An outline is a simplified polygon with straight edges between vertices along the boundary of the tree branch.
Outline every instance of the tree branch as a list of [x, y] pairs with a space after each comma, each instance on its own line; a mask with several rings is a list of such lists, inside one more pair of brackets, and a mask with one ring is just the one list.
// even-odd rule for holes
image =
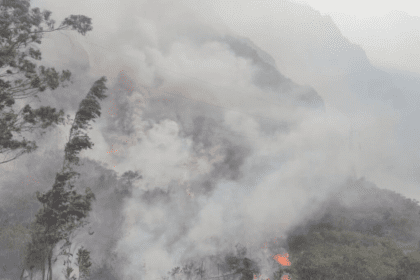
[[0, 164], [6, 163], [16, 159], [17, 158], [25, 153], [26, 151], [25, 150], [21, 152], [20, 151], [20, 155], [18, 152], [18, 155], [17, 155], [13, 158], [12, 159], [0, 162]]

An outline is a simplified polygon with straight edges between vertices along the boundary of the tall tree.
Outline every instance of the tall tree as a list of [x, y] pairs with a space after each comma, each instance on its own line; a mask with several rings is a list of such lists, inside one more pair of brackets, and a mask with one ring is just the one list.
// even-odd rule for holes
[[[29, 250], [27, 268], [31, 269], [39, 265], [42, 271], [43, 279], [45, 279], [45, 267], [48, 267], [47, 276], [47, 280], [52, 280], [52, 268], [53, 250], [59, 242], [64, 241], [64, 246], [66, 253], [70, 254], [71, 237], [74, 232], [87, 224], [86, 219], [91, 209], [91, 203], [96, 198], [88, 186], [84, 195], [78, 193], [75, 189], [75, 181], [80, 174], [74, 171], [73, 167], [79, 165], [79, 153], [85, 149], [92, 148], [94, 144], [90, 140], [87, 130], [92, 126], [88, 123], [101, 115], [99, 100], [103, 99], [107, 96], [103, 93], [107, 90], [105, 83], [107, 78], [103, 77], [95, 82], [86, 97], [81, 101], [70, 130], [69, 139], [65, 147], [65, 153], [62, 170], [56, 174], [55, 182], [50, 190], [43, 194], [37, 193], [37, 197], [43, 206], [38, 212], [33, 225], [32, 236], [32, 241], [28, 246]], [[88, 256], [84, 250], [79, 258], [84, 263], [88, 260]], [[81, 272], [86, 276], [86, 270], [89, 266], [81, 265]]]
[[57, 89], [59, 85], [66, 86], [66, 82], [70, 81], [71, 71], [63, 70], [61, 74], [53, 68], [47, 68], [41, 65], [37, 67], [37, 62], [41, 60], [41, 51], [33, 44], [40, 44], [44, 33], [70, 29], [74, 30], [83, 35], [92, 30], [91, 19], [82, 15], [71, 15], [62, 22], [58, 28], [54, 27], [55, 21], [50, 18], [51, 12], [45, 9], [41, 12], [39, 8], [30, 8], [30, 0], [1, 0], [0, 5], [0, 153], [1, 157], [0, 164], [11, 161], [26, 153], [34, 151], [37, 147], [36, 142], [27, 140], [25, 134], [36, 131], [42, 131], [47, 128], [64, 121], [64, 112], [44, 105], [34, 110], [28, 103], [22, 108], [17, 107], [16, 100], [34, 97], [38, 97], [38, 93], [43, 92], [48, 89], [53, 90]]

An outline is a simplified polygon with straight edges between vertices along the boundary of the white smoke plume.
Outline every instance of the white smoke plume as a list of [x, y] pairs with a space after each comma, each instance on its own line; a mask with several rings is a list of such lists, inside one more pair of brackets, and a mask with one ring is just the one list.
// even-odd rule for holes
[[[43, 99], [43, 103], [63, 106], [70, 112], [77, 110], [78, 99], [85, 94], [94, 78], [103, 75], [108, 77], [109, 97], [103, 103], [103, 116], [95, 125], [90, 137], [96, 146], [83, 154], [90, 162], [84, 173], [99, 198], [93, 212], [92, 227], [98, 236], [79, 235], [78, 240], [89, 238], [94, 257], [101, 266], [100, 252], [107, 252], [107, 266], [114, 260], [114, 270], [120, 279], [157, 279], [188, 258], [211, 256], [233, 248], [236, 243], [246, 244], [250, 256], [259, 259], [262, 273], [268, 277], [274, 271], [272, 255], [286, 253], [279, 247], [277, 252], [263, 251], [263, 244], [284, 236], [287, 228], [299, 222], [305, 214], [319, 207], [330, 191], [348, 179], [363, 176], [381, 187], [397, 190], [412, 197], [420, 197], [415, 181], [420, 174], [413, 166], [418, 157], [403, 148], [400, 137], [413, 140], [418, 138], [398, 135], [397, 127], [404, 121], [404, 110], [396, 105], [405, 96], [391, 97], [397, 90], [385, 75], [372, 67], [362, 49], [346, 40], [331, 20], [306, 6], [287, 1], [264, 2], [246, 1], [209, 1], [169, 0], [107, 2], [102, 0], [82, 1], [48, 1], [33, 2], [51, 10], [58, 21], [70, 14], [83, 14], [92, 18], [94, 30], [85, 37], [69, 33], [48, 34], [41, 49], [46, 60], [53, 65], [59, 63], [73, 71], [77, 81], [71, 88]], [[51, 161], [43, 167], [27, 167], [18, 172], [16, 165], [8, 166], [9, 182], [15, 181], [29, 170], [44, 178], [46, 190], [53, 180], [55, 161], [60, 162], [60, 147], [64, 147], [67, 128], [59, 128], [36, 153], [12, 164], [29, 164], [44, 156], [47, 149], [51, 149]], [[138, 171], [142, 178], [127, 184], [117, 177], [128, 171]], [[123, 184], [130, 185], [130, 194], [118, 196], [114, 190]], [[404, 176], [411, 171], [412, 177]]]

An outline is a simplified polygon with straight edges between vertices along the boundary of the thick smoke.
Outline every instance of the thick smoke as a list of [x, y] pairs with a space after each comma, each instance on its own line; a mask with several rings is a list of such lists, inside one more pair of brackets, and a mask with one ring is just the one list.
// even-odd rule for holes
[[[92, 237], [87, 231], [77, 236], [78, 243], [88, 243], [97, 268], [112, 272], [108, 279], [156, 279], [187, 259], [227, 253], [239, 242], [248, 248], [247, 255], [258, 260], [262, 274], [269, 276], [275, 269], [271, 255], [285, 253], [281, 246], [273, 247], [277, 252], [260, 249], [263, 244], [285, 235], [287, 229], [301, 221], [305, 214], [318, 208], [329, 193], [348, 179], [363, 176], [381, 186], [399, 190], [418, 197], [412, 181], [405, 179], [403, 170], [417, 159], [413, 154], [406, 163], [399, 158], [403, 149], [395, 132], [404, 115], [397, 108], [396, 88], [386, 74], [372, 67], [362, 49], [345, 39], [331, 20], [308, 7], [281, 0], [271, 11], [250, 1], [209, 4], [205, 1], [124, 1], [119, 5], [97, 1], [47, 2], [41, 4], [51, 10], [57, 21], [69, 14], [84, 14], [93, 18], [94, 31], [85, 37], [72, 34], [51, 34], [48, 39], [61, 49], [60, 53], [49, 53], [48, 60], [53, 66], [62, 57], [70, 57], [61, 65], [74, 71], [76, 83], [56, 96], [51, 94], [42, 102], [74, 111], [95, 77], [106, 75], [109, 80], [108, 98], [103, 103], [103, 115], [90, 134], [95, 148], [82, 154], [87, 157], [80, 186], [90, 186], [97, 197], [91, 219]], [[51, 187], [66, 139], [67, 127], [52, 131], [44, 146], [36, 153], [21, 159], [3, 173], [8, 176], [2, 189], [2, 197], [12, 196], [7, 187], [31, 172], [40, 178], [44, 189]], [[127, 171], [136, 171], [142, 176], [134, 180]], [[23, 186], [24, 193], [29, 194], [34, 190]], [[44, 164], [34, 166], [41, 157]]]

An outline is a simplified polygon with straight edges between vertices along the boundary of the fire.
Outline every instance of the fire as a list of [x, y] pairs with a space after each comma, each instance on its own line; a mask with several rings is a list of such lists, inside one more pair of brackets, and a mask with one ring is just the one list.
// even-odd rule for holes
[[291, 264], [291, 263], [288, 258], [290, 256], [286, 253], [283, 255], [279, 255], [281, 254], [276, 255], [273, 257], [277, 262], [283, 266], [290, 266]]

